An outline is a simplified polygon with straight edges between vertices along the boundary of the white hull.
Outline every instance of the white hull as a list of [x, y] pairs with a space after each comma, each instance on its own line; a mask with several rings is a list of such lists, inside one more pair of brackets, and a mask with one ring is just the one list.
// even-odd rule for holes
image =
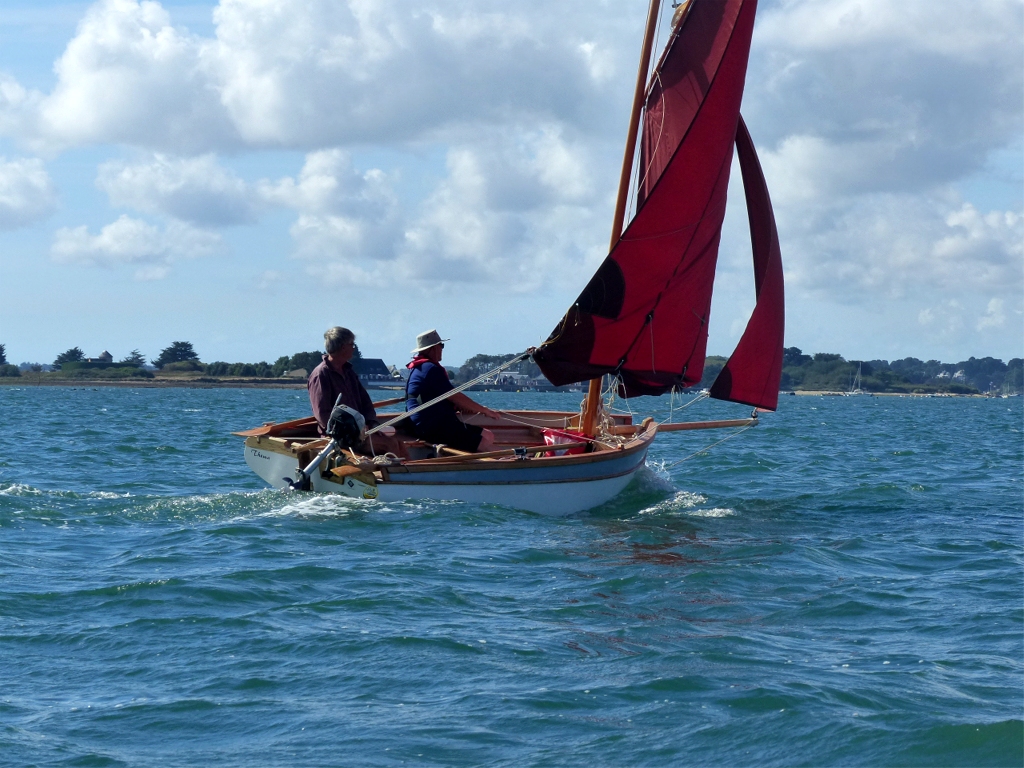
[[547, 515], [560, 516], [597, 507], [618, 495], [630, 482], [639, 466], [626, 474], [618, 477], [565, 483], [508, 485], [502, 486], [461, 486], [417, 485], [415, 489], [395, 484], [378, 486], [380, 493], [378, 498], [382, 501], [399, 501], [411, 498], [438, 500], [459, 500], [471, 503], [500, 505]]
[[[657, 429], [653, 428], [625, 449], [572, 456], [544, 457], [518, 461], [478, 461], [458, 463], [428, 463], [420, 467], [413, 463], [388, 469], [375, 475], [361, 474], [338, 478], [315, 471], [311, 479], [313, 491], [338, 494], [378, 502], [396, 502], [412, 499], [453, 500], [510, 507], [547, 515], [565, 515], [599, 506], [613, 498], [624, 489], [645, 461], [648, 446]], [[293, 455], [272, 450], [269, 444], [250, 437], [245, 446], [245, 459], [254, 472], [275, 488], [285, 489], [299, 467], [299, 460]]]

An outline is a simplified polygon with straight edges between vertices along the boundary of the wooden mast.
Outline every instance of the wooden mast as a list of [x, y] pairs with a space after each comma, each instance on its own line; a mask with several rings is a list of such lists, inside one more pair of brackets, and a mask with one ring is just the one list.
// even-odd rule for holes
[[[651, 0], [638, 70], [633, 103], [620, 177], [617, 201], [613, 219], [609, 251], [614, 248], [621, 235], [628, 197], [629, 186], [638, 135], [639, 122], [645, 96], [650, 57], [653, 47], [658, 14], [660, 9], [660, 0]], [[602, 377], [590, 380], [585, 404], [581, 430], [585, 435], [593, 437], [596, 431], [596, 416], [600, 402]]]

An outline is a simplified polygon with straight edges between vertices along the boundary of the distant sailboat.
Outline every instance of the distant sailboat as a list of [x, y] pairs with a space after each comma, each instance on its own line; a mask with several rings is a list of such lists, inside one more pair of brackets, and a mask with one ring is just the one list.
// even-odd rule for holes
[[[337, 442], [318, 437], [311, 417], [245, 431], [245, 459], [255, 472], [276, 487], [300, 485], [318, 491], [390, 501], [411, 498], [454, 499], [511, 506], [544, 513], [563, 514], [596, 506], [619, 494], [643, 463], [657, 432], [753, 425], [757, 418], [659, 425], [649, 417], [636, 426], [629, 415], [601, 414], [601, 380], [612, 376], [621, 396], [654, 395], [699, 384], [703, 375], [714, 278], [734, 145], [744, 184], [753, 251], [756, 304], [740, 342], [709, 390], [710, 397], [773, 411], [777, 406], [783, 358], [784, 292], [780, 247], [771, 202], [754, 146], [739, 112], [754, 23], [756, 0], [688, 0], [677, 7], [666, 47], [648, 80], [648, 71], [661, 0], [651, 0], [608, 256], [544, 343], [532, 354], [545, 376], [557, 386], [591, 381], [581, 412], [505, 411], [501, 419], [466, 418], [495, 432], [497, 450], [487, 454], [467, 454], [400, 435], [411, 458], [380, 463], [339, 450]], [[640, 147], [635, 216], [622, 231], [637, 141]]]
[[848, 395], [862, 395], [869, 394], [862, 389], [862, 363], [859, 363], [857, 372], [851, 385]]

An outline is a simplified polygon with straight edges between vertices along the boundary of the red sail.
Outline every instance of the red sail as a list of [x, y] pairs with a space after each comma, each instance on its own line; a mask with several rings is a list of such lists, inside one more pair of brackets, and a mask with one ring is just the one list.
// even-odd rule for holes
[[756, 304], [745, 330], [736, 348], [710, 389], [710, 397], [741, 403], [774, 411], [777, 406], [783, 359], [784, 337], [784, 286], [780, 247], [774, 215], [767, 187], [755, 149], [744, 122], [741, 117], [735, 139], [744, 185], [754, 260]]
[[757, 0], [696, 1], [675, 31], [653, 76], [643, 124], [638, 211], [617, 243], [563, 320], [534, 356], [546, 377], [557, 385], [595, 378], [607, 373], [620, 375], [625, 395], [660, 394], [674, 387], [696, 385], [703, 373], [712, 290], [733, 151]]

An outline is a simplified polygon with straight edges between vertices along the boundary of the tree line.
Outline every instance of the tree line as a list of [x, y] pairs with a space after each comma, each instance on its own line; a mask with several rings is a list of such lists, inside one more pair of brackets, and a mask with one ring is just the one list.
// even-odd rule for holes
[[[797, 346], [784, 349], [782, 379], [779, 388], [783, 390], [851, 391], [855, 386], [867, 392], [902, 392], [913, 393], [946, 392], [958, 394], [983, 393], [1021, 393], [1024, 389], [1024, 360], [1015, 357], [1007, 363], [992, 357], [974, 358], [954, 363], [908, 357], [898, 360], [847, 360], [835, 353], [804, 354]], [[316, 350], [278, 357], [274, 363], [263, 361], [254, 363], [218, 361], [203, 364], [193, 345], [186, 341], [175, 341], [161, 351], [151, 364], [164, 372], [193, 372], [220, 377], [277, 378], [292, 370], [303, 369], [308, 373], [321, 362], [322, 353]], [[476, 354], [452, 372], [455, 383], [465, 382], [491, 370], [515, 357], [515, 353], [502, 355]], [[105, 378], [131, 375], [152, 375], [143, 369], [147, 360], [136, 348], [105, 371], [89, 370], [74, 373]], [[709, 387], [726, 362], [725, 357], [711, 356], [706, 359], [701, 388]], [[57, 355], [53, 366], [85, 361], [85, 355], [78, 346]], [[527, 359], [505, 370], [535, 378], [542, 373], [536, 364]], [[0, 377], [20, 375], [19, 367], [7, 362], [5, 345], [0, 343]], [[354, 358], [363, 357], [356, 346]]]
[[881, 359], [867, 360], [845, 360], [840, 354], [826, 353], [804, 354], [797, 346], [784, 349], [781, 390], [851, 391], [856, 387], [866, 392], [947, 393], [958, 394], [985, 393], [1020, 393], [1024, 388], [1024, 359], [1014, 358], [1007, 363], [992, 357], [974, 358], [953, 363], [943, 363], [937, 360], [924, 361], [911, 357], [890, 361]]
[[[253, 363], [216, 361], [203, 364], [191, 341], [174, 341], [150, 362], [153, 367], [167, 373], [178, 372], [197, 372], [211, 376], [233, 376], [255, 378], [279, 378], [289, 371], [303, 369], [308, 373], [321, 362], [323, 353], [318, 351], [296, 353], [279, 357], [273, 364], [263, 361]], [[129, 376], [153, 376], [145, 368], [147, 360], [140, 350], [136, 349], [120, 360], [111, 362], [104, 368], [90, 368], [78, 371], [70, 371], [75, 377], [118, 378]], [[59, 369], [67, 363], [85, 363], [87, 359], [82, 349], [76, 346], [64, 351], [53, 360], [52, 368]], [[21, 372], [18, 366], [7, 363], [5, 346], [0, 343], [0, 376], [20, 376]], [[357, 345], [354, 352], [354, 360], [362, 357]], [[42, 371], [42, 365], [33, 368]]]
[[[780, 390], [838, 391], [845, 392], [857, 388], [867, 392], [895, 392], [918, 393], [944, 392], [963, 394], [996, 392], [1021, 393], [1024, 389], [1024, 359], [1015, 358], [1006, 363], [991, 357], [973, 358], [955, 363], [943, 363], [936, 360], [924, 361], [911, 357], [893, 361], [879, 360], [845, 360], [841, 355], [833, 353], [804, 354], [798, 347], [785, 348]], [[452, 376], [454, 382], [466, 382], [514, 358], [516, 354], [496, 355], [481, 354], [468, 359]], [[702, 380], [694, 389], [710, 387], [728, 359], [720, 356], [708, 356], [706, 360]], [[528, 359], [505, 370], [535, 377], [541, 373], [537, 365]]]
[[[479, 354], [469, 358], [460, 366], [450, 374], [453, 383], [464, 383], [488, 372], [516, 357], [519, 352], [501, 355], [491, 355]], [[531, 360], [527, 359], [505, 369], [504, 373], [516, 373], [535, 378], [541, 375], [541, 371], [538, 365]]]

